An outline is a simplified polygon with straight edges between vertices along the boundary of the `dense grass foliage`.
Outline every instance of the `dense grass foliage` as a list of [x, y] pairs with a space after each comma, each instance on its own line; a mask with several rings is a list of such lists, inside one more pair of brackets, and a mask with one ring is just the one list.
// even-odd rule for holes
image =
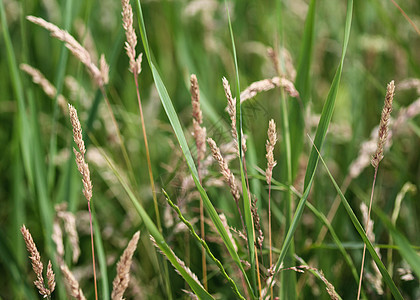
[[[110, 299], [118, 261], [133, 234], [140, 230], [140, 238], [130, 270], [130, 283], [124, 295], [125, 299], [189, 299], [186, 289], [204, 299], [260, 298], [262, 292], [283, 299], [329, 299], [333, 289], [343, 299], [356, 299], [364, 244], [367, 249], [361, 296], [365, 299], [419, 299], [420, 257], [419, 213], [420, 165], [420, 59], [419, 50], [420, 3], [416, 1], [397, 1], [406, 17], [392, 1], [240, 0], [226, 1], [210, 0], [132, 1], [137, 42], [136, 51], [143, 54], [142, 69], [136, 85], [124, 46], [126, 35], [122, 26], [121, 1], [32, 1], [2, 0], [0, 4], [1, 29], [0, 38], [0, 108], [1, 175], [0, 245], [0, 299], [35, 299], [41, 297], [33, 284], [35, 279], [20, 230], [23, 224], [30, 230], [45, 268], [50, 259], [58, 282], [51, 299], [66, 299], [65, 279], [59, 267], [64, 261], [73, 272], [87, 299], [95, 298], [88, 207], [73, 150], [75, 146], [66, 101], [78, 110], [93, 189], [91, 202], [99, 299]], [[215, 141], [234, 176], [241, 195], [237, 206], [231, 182], [227, 185], [208, 144], [201, 160], [194, 133], [190, 88], [190, 74], [197, 74], [203, 123], [207, 136]], [[109, 82], [101, 88], [77, 57], [46, 30], [25, 19], [30, 15], [42, 18], [69, 32], [87, 49], [95, 66], [103, 52], [109, 67]], [[369, 160], [376, 148], [376, 135], [387, 86], [392, 79], [396, 85], [389, 139], [377, 174], [369, 232], [365, 233], [366, 216], [361, 209], [362, 202], [369, 206], [374, 171]], [[236, 106], [237, 137], [246, 136], [246, 151], [235, 148], [222, 78], [229, 80], [233, 99], [254, 82], [266, 79], [270, 87]], [[265, 175], [267, 130], [270, 119], [276, 122], [278, 140], [273, 153], [276, 162], [271, 184], [267, 183]], [[48, 96], [20, 65], [27, 64], [40, 71], [61, 96]], [[63, 225], [63, 211], [74, 214], [81, 253], [78, 259], [72, 258], [74, 241]], [[64, 257], [60, 257], [52, 236], [55, 231], [54, 224], [62, 224], [64, 239]], [[202, 241], [200, 212], [203, 208], [205, 237]], [[155, 186], [157, 206], [151, 188], [150, 175]], [[271, 254], [269, 240], [269, 212], [272, 236]], [[143, 114], [140, 118], [137, 90], [140, 96]], [[143, 124], [147, 133], [148, 152], [145, 147]], [[261, 248], [257, 240], [261, 233], [265, 236]], [[281, 87], [283, 79], [293, 85]], [[275, 282], [266, 283], [273, 273]]]

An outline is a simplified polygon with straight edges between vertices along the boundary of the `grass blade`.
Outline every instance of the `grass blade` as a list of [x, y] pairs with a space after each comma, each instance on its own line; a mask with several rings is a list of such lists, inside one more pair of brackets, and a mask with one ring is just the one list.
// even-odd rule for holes
[[324, 105], [318, 127], [316, 133], [308, 164], [304, 182], [305, 189], [309, 184], [312, 172], [315, 172], [318, 162], [318, 158], [317, 149], [321, 149], [324, 141], [333, 112], [336, 98], [340, 81], [346, 52], [350, 33], [352, 16], [353, 6], [353, 0], [349, 0], [347, 4], [347, 9], [346, 22], [344, 36], [341, 59], [328, 94], [326, 102]]
[[380, 259], [373, 246], [369, 240], [362, 226], [358, 220], [347, 200], [341, 191], [339, 187], [335, 181], [326, 164], [321, 156], [319, 156], [335, 188], [341, 199], [342, 203], [346, 210], [355, 228], [358, 232], [375, 262], [381, 273], [383, 277], [385, 282], [391, 291], [395, 299], [404, 299], [390, 276], [386, 268]]
[[245, 300], [245, 299], [240, 293], [234, 281], [229, 277], [224, 268], [222, 264], [213, 254], [205, 241], [201, 238], [198, 235], [195, 231], [191, 223], [187, 220], [185, 218], [182, 214], [178, 206], [173, 203], [170, 198], [168, 194], [163, 189], [163, 192], [169, 205], [175, 210], [178, 215], [179, 219], [187, 226], [191, 233], [194, 238], [204, 247], [206, 252], [210, 258], [214, 261], [219, 268], [221, 273], [229, 283], [230, 284], [232, 289], [238, 298]]
[[232, 243], [214, 207], [200, 183], [198, 179], [198, 174], [190, 151], [176, 112], [164, 84], [156, 68], [151, 59], [151, 52], [149, 48], [140, 2], [141, 1], [137, 0], [137, 12], [141, 35], [142, 40], [146, 56], [150, 66], [156, 87], [158, 91], [160, 98], [162, 104], [177, 138], [195, 184], [203, 200], [203, 203], [211, 219], [218, 231], [229, 253], [242, 272], [247, 283], [247, 287], [250, 293], [253, 294], [251, 286], [242, 264], [238, 255], [234, 248]]
[[287, 233], [277, 262], [275, 268], [275, 273], [279, 272], [280, 266], [284, 259], [291, 242], [301, 216], [302, 216], [304, 207], [310, 191], [319, 157], [317, 151], [318, 147], [322, 147], [325, 138], [329, 123], [331, 119], [337, 93], [342, 71], [344, 59], [348, 43], [351, 25], [353, 5], [353, 0], [348, 0], [345, 31], [341, 60], [334, 78], [325, 104], [322, 113], [315, 137], [315, 142], [311, 152], [305, 176], [304, 188], [304, 192], [298, 204], [290, 227]]
[[386, 226], [393, 239], [398, 247], [398, 250], [401, 255], [407, 262], [416, 274], [419, 279], [420, 277], [420, 257], [412, 247], [409, 242], [401, 232], [397, 230], [395, 226], [391, 222], [387, 216], [380, 210], [377, 208], [373, 210], [379, 217], [384, 225]]
[[311, 0], [308, 11], [305, 23], [304, 31], [302, 39], [302, 44], [300, 48], [299, 58], [297, 72], [295, 83], [295, 87], [299, 92], [300, 98], [290, 102], [290, 119], [294, 121], [290, 123], [290, 130], [292, 154], [291, 156], [292, 162], [292, 177], [295, 178], [298, 165], [298, 161], [303, 147], [304, 133], [304, 128], [305, 126], [303, 116], [304, 112], [303, 109], [309, 101], [310, 95], [310, 74], [313, 52], [315, 24], [315, 16], [316, 0]]
[[201, 299], [214, 299], [204, 288], [197, 280], [193, 278], [190, 274], [180, 263], [171, 248], [168, 246], [160, 232], [152, 220], [137, 199], [134, 193], [130, 188], [124, 181], [117, 170], [113, 165], [103, 150], [101, 150], [102, 155], [106, 160], [109, 166], [114, 173], [120, 183], [124, 189], [128, 196], [138, 213], [147, 229], [156, 242], [156, 244], [167, 258], [178, 271], [183, 278], [184, 278], [191, 288], [196, 295]]
[[225, 3], [225, 7], [227, 12], [229, 28], [232, 46], [233, 57], [235, 66], [236, 88], [236, 111], [239, 112], [239, 120], [237, 120], [236, 128], [239, 128], [238, 139], [240, 162], [240, 170], [243, 195], [244, 218], [247, 236], [249, 260], [251, 267], [251, 281], [254, 292], [256, 289], [256, 269], [255, 248], [254, 244], [255, 238], [254, 234], [255, 232], [253, 219], [251, 209], [251, 201], [245, 171], [245, 159], [242, 147], [242, 138], [243, 133], [242, 126], [242, 105], [240, 99], [240, 92], [239, 71], [236, 52], [236, 48], [234, 38], [231, 20], [226, 0]]

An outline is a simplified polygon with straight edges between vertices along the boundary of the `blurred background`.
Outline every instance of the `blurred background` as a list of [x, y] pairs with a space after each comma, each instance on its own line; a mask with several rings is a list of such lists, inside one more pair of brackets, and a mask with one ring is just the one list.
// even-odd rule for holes
[[[140, 229], [141, 237], [131, 272], [131, 283], [125, 295], [127, 299], [168, 299], [159, 271], [158, 262], [161, 258], [150, 241], [147, 231], [101, 152], [107, 154], [153, 219], [154, 211], [136, 95], [136, 88], [124, 48], [125, 36], [121, 20], [121, 3], [117, 1], [2, 0], [0, 44], [0, 152], [0, 200], [0, 298], [5, 299], [35, 299], [39, 296], [32, 283], [34, 277], [19, 229], [23, 223], [30, 229], [45, 264], [54, 257], [55, 247], [48, 235], [57, 216], [55, 205], [67, 202], [67, 210], [75, 215], [82, 256], [73, 262], [70, 242], [65, 237], [66, 261], [74, 272], [87, 298], [92, 299], [93, 289], [89, 227], [86, 201], [83, 197], [81, 180], [74, 161], [72, 131], [68, 116], [18, 65], [25, 63], [37, 68], [78, 111], [87, 145], [87, 159], [92, 175], [95, 217], [110, 289], [115, 275], [115, 264], [134, 232]], [[339, 186], [347, 180], [346, 197], [361, 221], [360, 203], [369, 200], [374, 170], [369, 163], [356, 165], [363, 143], [369, 140], [380, 119], [387, 83], [396, 80], [393, 119], [420, 98], [420, 35], [391, 1], [356, 0], [354, 4], [353, 23], [333, 117], [322, 154]], [[236, 96], [235, 70], [225, 2], [216, 0], [174, 1], [141, 0], [148, 37], [155, 61], [182, 125], [194, 158], [196, 145], [192, 136], [191, 97], [189, 91], [189, 78], [192, 73], [197, 75], [207, 136], [224, 146], [221, 153], [232, 155], [229, 119], [222, 82], [223, 75], [231, 82], [232, 93]], [[164, 237], [173, 250], [201, 278], [201, 249], [191, 238], [167, 204], [161, 190], [165, 189], [198, 231], [199, 197], [189, 177], [186, 163], [159, 99], [148, 64], [144, 58], [139, 82]], [[250, 1], [227, 1], [236, 45], [241, 91], [255, 81], [277, 76], [276, 70], [267, 52], [270, 47], [296, 70], [306, 51], [302, 43], [309, 1]], [[412, 105], [409, 116], [398, 123], [379, 169], [374, 205], [390, 217], [395, 210], [396, 197], [403, 198], [395, 224], [418, 253], [420, 248], [419, 225], [420, 128], [419, 109]], [[297, 105], [304, 118], [303, 148], [294, 161], [294, 187], [301, 192], [303, 176], [312, 144], [307, 134], [313, 137], [333, 78], [340, 60], [346, 13], [346, 1], [315, 1], [314, 39], [308, 89], [300, 98], [287, 98], [289, 108]], [[248, 138], [247, 164], [253, 192], [257, 197], [263, 232], [267, 232], [267, 185], [260, 171], [266, 169], [265, 146], [269, 119], [274, 119], [278, 125], [279, 142], [274, 156], [278, 163], [273, 176], [281, 184], [286, 182], [284, 146], [279, 89], [273, 89], [243, 103], [243, 129]], [[357, 284], [329, 234], [320, 239], [322, 223], [306, 209], [295, 237], [295, 252], [312, 266], [322, 271], [343, 298], [356, 298]], [[103, 52], [110, 67], [110, 78], [106, 91], [132, 165], [132, 173], [127, 167], [104, 99], [83, 66], [64, 46], [44, 29], [26, 20], [27, 15], [40, 17], [70, 32], [90, 53], [95, 63]], [[394, 280], [406, 299], [420, 299], [419, 278], [414, 274], [406, 280], [400, 276], [412, 272], [397, 250], [389, 251], [389, 232], [373, 213], [375, 240]], [[226, 214], [230, 226], [241, 227], [234, 202], [218, 171], [218, 165], [209, 158], [203, 183], [215, 207]], [[331, 224], [359, 270], [363, 245], [344, 209], [339, 207]], [[337, 195], [324, 168], [319, 166], [309, 201], [327, 216]], [[280, 249], [284, 236], [284, 191], [274, 190], [273, 195], [273, 246]], [[309, 273], [297, 274], [298, 298], [328, 297], [322, 282]], [[233, 295], [215, 266], [209, 265], [209, 292], [225, 300]], [[209, 243], [231, 273], [235, 270], [213, 228], [207, 225]], [[182, 278], [169, 266], [172, 298], [189, 297], [181, 290], [187, 287]], [[414, 23], [420, 26], [420, 1], [397, 1]], [[369, 299], [392, 298], [384, 284], [382, 294], [366, 279], [365, 292]], [[61, 300], [64, 294], [60, 283], [53, 297]], [[368, 255], [366, 271], [376, 276]], [[144, 52], [137, 28], [138, 40], [137, 53]], [[236, 175], [239, 165], [233, 160], [229, 165]], [[107, 289], [100, 282], [100, 293]], [[246, 245], [236, 236], [239, 245]], [[288, 79], [294, 82], [292, 71]], [[296, 122], [290, 113], [290, 123]]]

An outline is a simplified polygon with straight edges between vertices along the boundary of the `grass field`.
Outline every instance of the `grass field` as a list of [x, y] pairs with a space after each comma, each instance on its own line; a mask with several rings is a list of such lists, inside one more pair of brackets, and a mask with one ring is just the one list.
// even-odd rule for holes
[[[362, 264], [363, 268], [360, 293], [362, 299], [420, 299], [420, 201], [420, 117], [420, 2], [412, 0], [323, 1], [309, 0], [260, 1], [218, 0], [131, 1], [133, 20], [128, 7], [119, 1], [0, 0], [0, 73], [1, 177], [0, 194], [0, 299], [75, 299], [145, 299], [276, 299], [357, 299]], [[392, 98], [392, 80], [396, 84], [389, 123], [382, 113], [385, 98]], [[370, 157], [383, 149], [383, 160], [373, 168]], [[55, 280], [46, 268], [50, 259]], [[30, 231], [34, 242], [22, 228], [23, 224]]]

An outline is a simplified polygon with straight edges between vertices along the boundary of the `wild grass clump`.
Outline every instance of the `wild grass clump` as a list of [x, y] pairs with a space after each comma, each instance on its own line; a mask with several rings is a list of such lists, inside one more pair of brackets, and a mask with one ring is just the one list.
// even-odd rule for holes
[[[378, 298], [413, 299], [417, 297], [420, 272], [417, 211], [420, 205], [414, 200], [418, 187], [420, 88], [416, 16], [417, 4], [354, 2], [322, 3], [318, 1], [261, 1], [257, 6], [244, 2], [193, 1], [189, 3], [122, 1], [116, 7], [107, 2], [80, 6], [69, 0], [60, 7], [46, 2], [43, 8], [26, 4], [9, 0], [0, 2], [0, 13], [5, 63], [0, 68], [7, 75], [2, 83], [2, 126], [8, 129], [0, 134], [4, 159], [3, 186], [6, 201], [0, 217], [0, 265], [5, 272], [0, 298], [31, 299], [38, 297], [53, 299], [174, 299], [183, 298], [212, 299], [241, 299]], [[389, 82], [381, 117], [379, 108], [385, 83]], [[27, 256], [34, 272], [25, 272], [29, 268]]]

